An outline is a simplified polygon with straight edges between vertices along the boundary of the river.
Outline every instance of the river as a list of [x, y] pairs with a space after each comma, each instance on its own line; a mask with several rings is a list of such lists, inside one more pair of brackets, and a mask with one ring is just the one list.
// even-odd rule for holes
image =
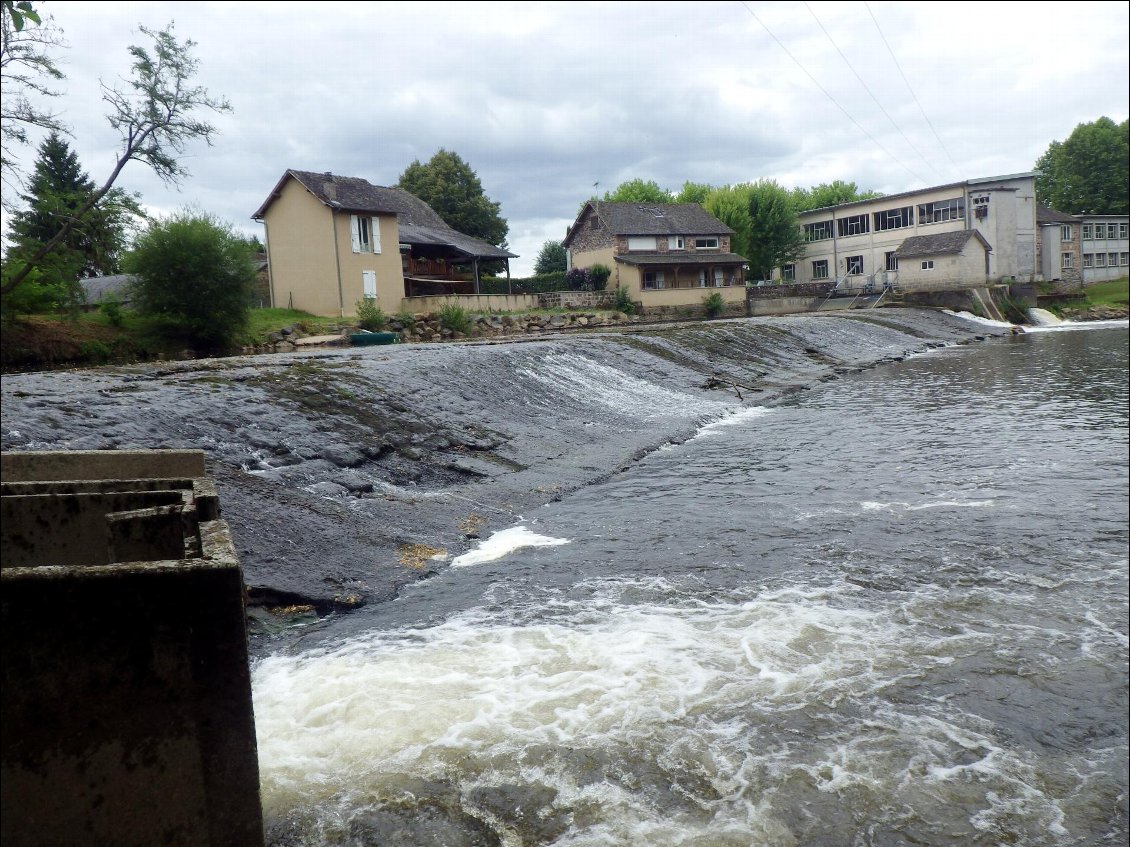
[[[302, 650], [284, 650], [256, 659], [253, 679], [263, 798], [272, 845], [665, 845], [845, 847], [849, 845], [1121, 845], [1128, 840], [1128, 343], [1124, 322], [1039, 331], [939, 349], [826, 382], [774, 404], [729, 406], [688, 438], [653, 451], [625, 469], [521, 514], [429, 579], [410, 585], [352, 629]], [[680, 403], [678, 392], [657, 389], [625, 399], [642, 425]]]

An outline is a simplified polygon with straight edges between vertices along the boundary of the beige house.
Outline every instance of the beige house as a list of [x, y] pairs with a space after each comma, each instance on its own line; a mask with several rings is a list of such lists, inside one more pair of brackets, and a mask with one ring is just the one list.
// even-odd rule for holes
[[583, 208], [562, 242], [567, 252], [569, 267], [589, 268], [601, 263], [613, 270], [607, 286], [611, 289], [626, 286], [633, 297], [648, 308], [674, 306], [700, 305], [706, 293], [718, 291], [726, 302], [745, 302], [744, 276], [745, 258], [730, 251], [732, 230], [697, 204], [644, 204], [589, 201]]
[[[892, 284], [902, 287], [921, 273], [921, 265], [907, 267], [900, 259], [904, 242], [920, 237], [974, 231], [990, 246], [988, 270], [974, 262], [969, 263], [972, 276], [963, 284], [973, 286], [993, 282], [1033, 282], [1040, 273], [1036, 252], [1037, 216], [1034, 173], [1023, 173], [996, 177], [979, 178], [803, 212], [798, 218], [807, 243], [804, 258], [773, 273], [786, 282], [835, 282], [840, 290], [879, 289]], [[939, 254], [935, 268], [952, 265], [952, 254]], [[936, 243], [950, 245], [945, 238]]]
[[984, 286], [988, 280], [992, 248], [984, 237], [974, 229], [906, 238], [894, 253], [898, 262], [899, 286], [911, 290], [962, 287], [979, 283]]
[[376, 186], [361, 178], [288, 169], [252, 218], [264, 223], [272, 306], [304, 310], [317, 315], [353, 315], [360, 300], [371, 298], [387, 313], [399, 312], [404, 297], [478, 293], [481, 264], [488, 262], [503, 265], [509, 278], [509, 261], [515, 254], [453, 230], [427, 204], [402, 189]]

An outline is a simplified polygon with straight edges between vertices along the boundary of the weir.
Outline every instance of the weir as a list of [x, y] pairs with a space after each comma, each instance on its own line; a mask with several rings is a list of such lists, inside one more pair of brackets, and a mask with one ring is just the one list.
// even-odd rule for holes
[[[0, 443], [4, 450], [122, 450], [154, 446], [205, 451], [248, 586], [253, 653], [289, 629], [282, 610], [299, 609], [308, 616], [365, 615], [365, 607], [385, 601], [474, 547], [478, 538], [514, 525], [531, 510], [625, 469], [664, 444], [686, 440], [707, 423], [743, 408], [776, 404], [815, 384], [920, 351], [1010, 332], [930, 309], [885, 308], [636, 327], [626, 331], [534, 338], [518, 343], [409, 344], [6, 376], [2, 388]], [[422, 559], [414, 551], [436, 550]]]

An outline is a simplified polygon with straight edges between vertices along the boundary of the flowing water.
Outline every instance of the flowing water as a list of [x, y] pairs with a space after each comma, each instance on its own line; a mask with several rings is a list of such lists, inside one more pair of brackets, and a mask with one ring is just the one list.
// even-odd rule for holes
[[[1127, 843], [1128, 347], [1124, 323], [1083, 329], [1063, 328], [938, 350], [821, 385], [777, 406], [728, 412], [685, 441], [651, 453], [627, 470], [536, 510], [382, 608], [371, 629], [299, 654], [267, 656], [253, 670], [264, 806], [273, 844], [426, 845], [1119, 845]], [[659, 414], [680, 398], [639, 385], [621, 400], [636, 415]], [[560, 361], [559, 391], [581, 375]]]

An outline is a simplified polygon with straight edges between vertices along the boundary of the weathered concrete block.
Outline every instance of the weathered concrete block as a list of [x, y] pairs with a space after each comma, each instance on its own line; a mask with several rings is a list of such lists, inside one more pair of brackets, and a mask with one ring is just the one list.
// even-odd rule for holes
[[[4, 454], [3, 534], [45, 521], [37, 538], [40, 551], [11, 563], [7, 552], [17, 548], [5, 537], [0, 572], [0, 635], [3, 639], [2, 754], [0, 758], [0, 837], [5, 845], [263, 845], [263, 832], [249, 670], [243, 576], [211, 483], [185, 474], [203, 470], [203, 453], [154, 456], [153, 472], [181, 479], [148, 479], [144, 451], [131, 451], [115, 466], [114, 455]], [[90, 543], [85, 560], [74, 545], [51, 540], [51, 523], [62, 513], [85, 513], [75, 525], [101, 526], [101, 544]], [[47, 553], [63, 550], [66, 563], [48, 563]], [[50, 474], [75, 472], [78, 480], [50, 480]]]

